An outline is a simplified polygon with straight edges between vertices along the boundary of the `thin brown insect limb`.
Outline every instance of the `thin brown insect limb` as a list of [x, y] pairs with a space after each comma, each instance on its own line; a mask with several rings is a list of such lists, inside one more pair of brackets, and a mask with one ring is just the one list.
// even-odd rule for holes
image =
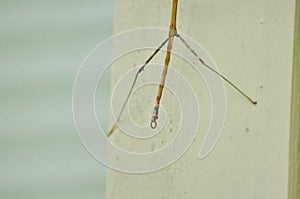
[[173, 0], [172, 5], [172, 11], [170, 24], [169, 29], [169, 31], [168, 46], [166, 54], [164, 68], [162, 74], [161, 81], [159, 86], [158, 93], [156, 99], [156, 104], [154, 108], [153, 113], [150, 124], [151, 128], [156, 128], [157, 124], [156, 120], [158, 119], [158, 115], [161, 97], [163, 92], [164, 87], [167, 73], [170, 60], [171, 56], [171, 53], [173, 45], [174, 37], [177, 33], [176, 24], [177, 12], [178, 0]]
[[107, 136], [110, 137], [114, 131], [117, 126], [117, 123], [119, 123], [121, 117], [124, 111], [130, 97], [133, 91], [133, 89], [135, 85], [137, 80], [140, 73], [144, 71], [145, 68], [148, 64], [155, 56], [167, 42], [169, 39], [170, 38], [166, 38], [161, 44], [151, 55], [146, 61], [139, 69], [136, 74], [129, 91], [125, 101], [123, 104], [120, 112], [116, 122], [115, 121], [109, 132]]
[[252, 104], [256, 105], [257, 103], [258, 102], [254, 100], [247, 95], [240, 89], [234, 84], [224, 76], [218, 72], [210, 66], [205, 63], [205, 62], [190, 46], [179, 34], [176, 34], [176, 35], [185, 46], [200, 62], [203, 65], [213, 72], [219, 76], [229, 84], [235, 89], [242, 95], [249, 100]]

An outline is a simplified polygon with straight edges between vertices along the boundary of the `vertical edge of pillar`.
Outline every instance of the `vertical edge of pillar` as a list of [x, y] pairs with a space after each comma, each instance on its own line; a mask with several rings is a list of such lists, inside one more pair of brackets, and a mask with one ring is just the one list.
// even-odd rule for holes
[[289, 174], [289, 180], [288, 199], [300, 199], [300, 0], [296, 0], [295, 17], [294, 45], [293, 68], [292, 92], [291, 105], [291, 116], [290, 137]]

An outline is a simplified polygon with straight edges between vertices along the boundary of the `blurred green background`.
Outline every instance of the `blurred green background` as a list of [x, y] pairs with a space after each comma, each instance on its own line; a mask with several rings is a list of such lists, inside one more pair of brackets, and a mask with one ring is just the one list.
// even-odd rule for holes
[[[0, 65], [1, 69], [0, 80], [0, 199], [7, 199], [21, 198], [25, 199], [76, 198], [105, 198], [105, 168], [88, 154], [80, 142], [72, 119], [72, 89], [76, 74], [83, 59], [94, 46], [112, 34], [113, 1], [109, 0], [90, 1], [76, 0], [28, 1], [0, 0]], [[108, 93], [108, 87], [104, 93]]]

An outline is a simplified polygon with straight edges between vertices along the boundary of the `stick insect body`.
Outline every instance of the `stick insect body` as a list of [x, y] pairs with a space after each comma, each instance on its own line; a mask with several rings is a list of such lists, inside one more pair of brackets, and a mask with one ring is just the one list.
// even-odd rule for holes
[[171, 22], [170, 22], [168, 38], [162, 42], [162, 43], [152, 54], [142, 66], [141, 66], [136, 74], [129, 91], [124, 103], [122, 107], [116, 122], [114, 123], [107, 136], [110, 137], [113, 133], [118, 124], [127, 104], [130, 97], [132, 93], [138, 77], [140, 73], [142, 73], [147, 65], [155, 56], [161, 49], [166, 43], [168, 43], [163, 72], [162, 71], [161, 81], [158, 89], [158, 93], [156, 98], [156, 102], [155, 106], [153, 110], [153, 115], [152, 115], [150, 124], [151, 128], [155, 129], [157, 125], [157, 121], [159, 112], [160, 102], [162, 95], [165, 83], [166, 77], [171, 56], [174, 38], [177, 36], [187, 49], [198, 59], [201, 64], [220, 77], [224, 80], [242, 95], [249, 100], [252, 104], [256, 105], [258, 101], [255, 101], [246, 94], [234, 84], [230, 81], [224, 76], [205, 63], [205, 62], [190, 46], [183, 37], [181, 37], [177, 30], [176, 26], [177, 12], [178, 0], [173, 0], [172, 5]]

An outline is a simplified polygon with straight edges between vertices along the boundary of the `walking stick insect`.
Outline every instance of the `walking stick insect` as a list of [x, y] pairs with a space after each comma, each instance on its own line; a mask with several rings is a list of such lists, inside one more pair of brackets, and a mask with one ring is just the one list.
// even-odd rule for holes
[[146, 61], [139, 69], [136, 74], [124, 103], [123, 104], [117, 120], [113, 125], [110, 130], [107, 136], [110, 137], [113, 133], [119, 122], [122, 115], [130, 97], [132, 93], [138, 77], [144, 70], [149, 62], [150, 62], [167, 42], [167, 50], [165, 58], [165, 61], [160, 84], [158, 89], [158, 93], [156, 98], [156, 102], [155, 106], [153, 110], [153, 115], [152, 115], [150, 124], [151, 128], [155, 129], [157, 125], [157, 121], [159, 112], [160, 102], [162, 95], [165, 83], [167, 73], [171, 56], [174, 38], [178, 38], [184, 45], [198, 60], [201, 64], [220, 77], [224, 80], [254, 105], [256, 105], [258, 101], [255, 101], [246, 94], [234, 84], [225, 77], [210, 66], [193, 50], [187, 42], [178, 32], [176, 26], [177, 12], [178, 0], [173, 0], [172, 5], [171, 21], [170, 21], [168, 38], [162, 42], [160, 46], [154, 51]]

